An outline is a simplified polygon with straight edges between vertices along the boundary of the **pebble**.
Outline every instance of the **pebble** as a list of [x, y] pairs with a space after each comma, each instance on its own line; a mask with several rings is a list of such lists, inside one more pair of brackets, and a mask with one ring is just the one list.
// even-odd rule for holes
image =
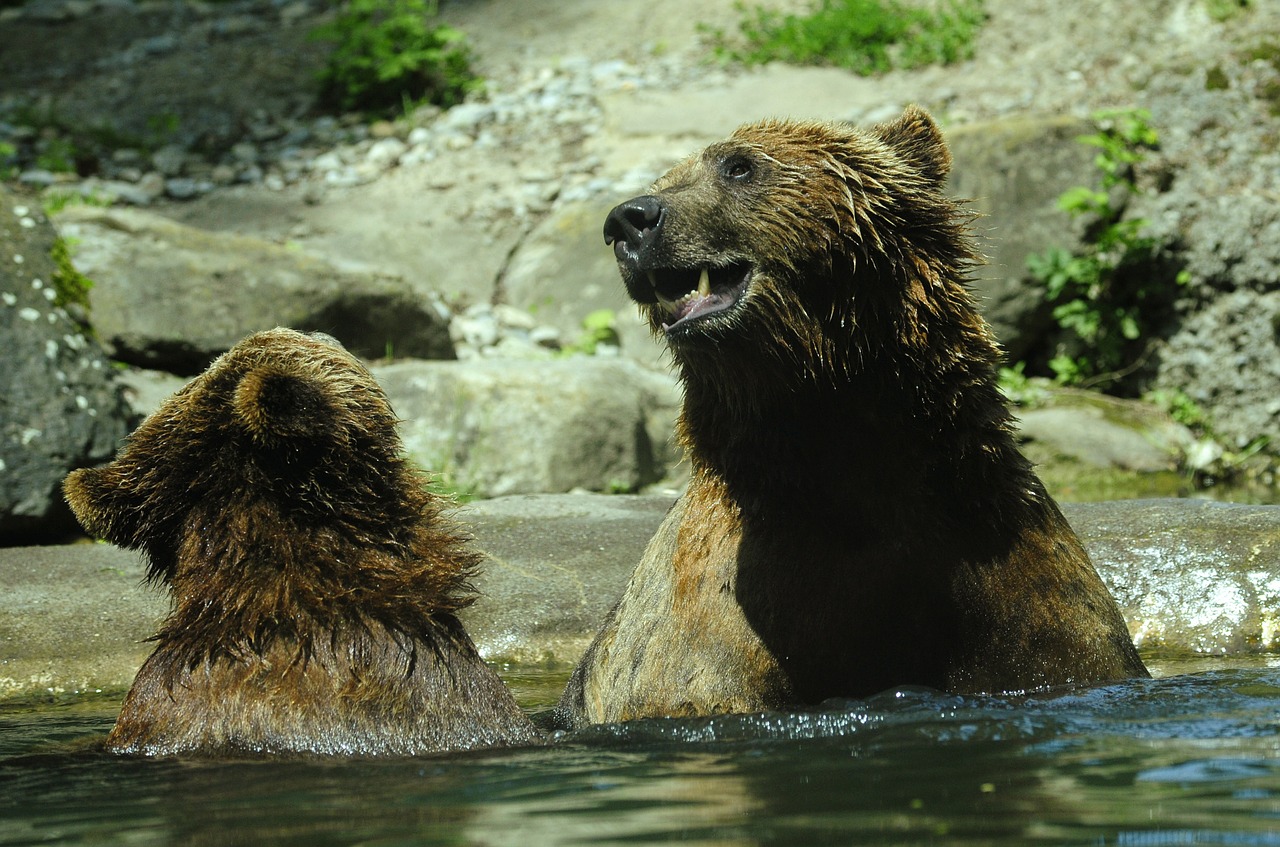
[[190, 199], [196, 196], [200, 193], [198, 184], [194, 180], [185, 178], [173, 178], [165, 181], [165, 194], [171, 198], [179, 200]]
[[188, 154], [184, 147], [172, 144], [163, 146], [152, 155], [151, 162], [154, 168], [166, 177], [175, 177], [181, 175], [187, 160]]

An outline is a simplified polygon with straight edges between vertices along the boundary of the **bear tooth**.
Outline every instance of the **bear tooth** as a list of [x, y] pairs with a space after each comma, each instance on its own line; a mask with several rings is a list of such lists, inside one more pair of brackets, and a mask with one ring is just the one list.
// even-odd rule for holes
[[648, 280], [652, 288], [657, 289], [657, 282], [656, 273], [652, 270], [647, 273]]
[[709, 270], [706, 268], [702, 268], [697, 290], [698, 294], [705, 297], [710, 295], [711, 289], [709, 278]]

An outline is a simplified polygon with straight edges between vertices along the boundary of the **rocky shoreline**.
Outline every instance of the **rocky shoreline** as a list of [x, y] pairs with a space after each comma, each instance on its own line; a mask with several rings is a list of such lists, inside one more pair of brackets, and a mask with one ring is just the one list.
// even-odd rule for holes
[[[1067, 504], [1064, 509], [1119, 603], [1139, 647], [1149, 659], [1211, 657], [1222, 663], [1280, 650], [1280, 507], [1169, 500], [1137, 500], [1121, 502]], [[504, 497], [472, 504], [459, 511], [487, 556], [476, 584], [482, 598], [462, 616], [485, 659], [494, 663], [568, 670], [586, 647], [673, 499], [669, 496], [615, 496], [580, 494]], [[144, 569], [137, 554], [102, 544], [0, 549], [0, 704], [66, 701], [90, 696], [121, 697], [151, 647], [147, 640], [168, 608], [162, 594], [141, 584]]]
[[[660, 3], [644, 15], [573, 0], [527, 16], [492, 0], [443, 4], [445, 19], [473, 33], [487, 90], [448, 112], [424, 107], [384, 122], [315, 114], [311, 77], [325, 53], [306, 33], [331, 12], [312, 0], [159, 3], [148, 0], [38, 0], [0, 11], [0, 140], [19, 149], [20, 172], [0, 204], [12, 255], [0, 265], [8, 325], [29, 330], [25, 309], [49, 316], [47, 336], [12, 342], [7, 349], [56, 352], [11, 370], [13, 386], [47, 386], [50, 397], [4, 422], [6, 467], [25, 467], [29, 454], [60, 457], [61, 469], [0, 498], [6, 526], [66, 528], [55, 487], [65, 469], [106, 459], [102, 447], [220, 352], [250, 332], [279, 324], [330, 331], [366, 360], [447, 360], [449, 366], [387, 365], [439, 376], [400, 380], [438, 393], [428, 402], [407, 388], [396, 407], [424, 411], [421, 461], [473, 495], [679, 487], [681, 470], [669, 434], [678, 390], [621, 288], [598, 227], [609, 206], [642, 188], [674, 160], [750, 118], [773, 113], [875, 122], [918, 100], [943, 119], [955, 156], [953, 190], [972, 199], [988, 264], [974, 281], [986, 312], [1013, 359], [1045, 341], [1043, 294], [1025, 270], [1026, 255], [1080, 238], [1054, 202], [1062, 190], [1094, 179], [1092, 152], [1076, 141], [1096, 109], [1137, 104], [1150, 110], [1164, 144], [1140, 169], [1128, 213], [1146, 219], [1166, 261], [1192, 280], [1168, 308], [1144, 364], [1149, 387], [1183, 393], [1212, 420], [1212, 434], [1197, 436], [1148, 405], [1100, 400], [1088, 412], [1055, 395], [1023, 410], [1027, 448], [1053, 482], [1053, 464], [1069, 456], [1081, 468], [1058, 496], [1095, 496], [1075, 478], [1137, 471], [1162, 481], [1134, 489], [1173, 493], [1236, 469], [1273, 498], [1280, 431], [1280, 353], [1274, 327], [1280, 311], [1280, 184], [1275, 122], [1280, 60], [1258, 33], [1280, 25], [1280, 10], [1260, 3], [1220, 21], [1198, 0], [1138, 4], [1120, 14], [1100, 0], [1064, 7], [1036, 0], [994, 0], [971, 62], [863, 79], [830, 68], [710, 67], [696, 23], [729, 28], [737, 16], [730, 2]], [[37, 255], [58, 235], [74, 243], [75, 268], [95, 281], [88, 313], [49, 308], [51, 266]], [[67, 338], [84, 338], [85, 360], [122, 362], [131, 409], [120, 404], [108, 379], [101, 399], [63, 384]], [[547, 471], [515, 484], [496, 471], [527, 439], [548, 456], [585, 458], [581, 472]], [[588, 420], [543, 386], [564, 381], [593, 388], [574, 395], [599, 415], [582, 433], [635, 433], [625, 443], [528, 421]], [[74, 128], [115, 128], [115, 147], [84, 141], [71, 171], [37, 167], [40, 157], [81, 141]], [[95, 436], [52, 445], [48, 414], [86, 421], [92, 410]], [[613, 317], [605, 343], [592, 342], [582, 321], [600, 313]], [[501, 384], [516, 403], [486, 396], [482, 415], [472, 398]], [[26, 530], [0, 533], [8, 543], [37, 538]]]

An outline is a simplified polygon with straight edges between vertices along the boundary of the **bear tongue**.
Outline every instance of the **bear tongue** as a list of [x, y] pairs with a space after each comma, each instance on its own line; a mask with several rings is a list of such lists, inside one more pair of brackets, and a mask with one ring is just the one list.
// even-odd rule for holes
[[[702, 268], [697, 287], [674, 300], [664, 297], [661, 293], [657, 293], [658, 300], [663, 309], [673, 318], [672, 324], [702, 313], [715, 306], [719, 299], [712, 295], [708, 268]], [[649, 280], [654, 281], [654, 276], [651, 271]], [[670, 324], [664, 324], [664, 329], [669, 328]]]

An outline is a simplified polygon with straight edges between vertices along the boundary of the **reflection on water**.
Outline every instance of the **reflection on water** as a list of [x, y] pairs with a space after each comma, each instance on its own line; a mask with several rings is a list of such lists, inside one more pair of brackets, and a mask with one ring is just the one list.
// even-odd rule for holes
[[[118, 759], [92, 749], [114, 719], [115, 703], [0, 710], [0, 843], [183, 843], [540, 845], [545, 844], [881, 844], [885, 843], [1147, 845], [1204, 844], [1280, 845], [1280, 669], [1255, 667], [1200, 671], [1052, 696], [977, 698], [908, 690], [798, 713], [637, 722], [593, 728], [541, 747], [432, 758], [346, 761], [316, 760], [215, 762]], [[534, 675], [517, 682], [533, 706], [550, 702]]]

